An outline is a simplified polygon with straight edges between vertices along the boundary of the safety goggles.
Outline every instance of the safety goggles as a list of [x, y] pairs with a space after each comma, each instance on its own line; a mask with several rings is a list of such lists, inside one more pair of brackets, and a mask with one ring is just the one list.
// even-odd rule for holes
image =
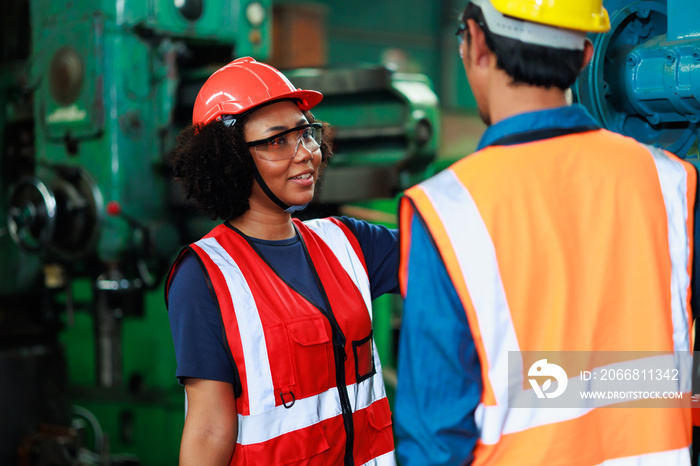
[[309, 123], [292, 128], [263, 139], [247, 142], [247, 146], [254, 149], [257, 156], [265, 160], [276, 161], [294, 158], [298, 150], [300, 144], [308, 151], [313, 152], [319, 149], [322, 142], [322, 123]]
[[[458, 26], [455, 32], [456, 37], [457, 35], [459, 46], [464, 40], [464, 34], [468, 28], [466, 23], [462, 17], [460, 17]], [[477, 19], [477, 23], [483, 30], [487, 29], [485, 23], [481, 19]]]

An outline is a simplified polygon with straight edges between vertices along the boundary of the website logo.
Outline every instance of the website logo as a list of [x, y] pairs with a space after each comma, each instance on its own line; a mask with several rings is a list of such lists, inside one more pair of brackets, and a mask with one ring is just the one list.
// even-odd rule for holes
[[[546, 359], [540, 359], [531, 366], [528, 372], [528, 377], [550, 377], [540, 386], [535, 378], [529, 378], [528, 380], [538, 398], [555, 398], [559, 396], [565, 391], [568, 384], [568, 377], [565, 371], [558, 365], [552, 363], [548, 363]], [[557, 387], [553, 392], [547, 392], [551, 389], [553, 379], [557, 381]]]

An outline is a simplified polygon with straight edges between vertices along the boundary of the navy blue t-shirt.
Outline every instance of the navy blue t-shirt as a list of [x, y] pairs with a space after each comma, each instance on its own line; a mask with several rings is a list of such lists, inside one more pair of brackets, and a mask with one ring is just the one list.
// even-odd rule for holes
[[[240, 393], [240, 384], [233, 362], [228, 354], [226, 339], [218, 307], [211, 293], [203, 270], [197, 259], [191, 254], [187, 254], [181, 261], [176, 270], [169, 289], [168, 310], [177, 363], [176, 375], [181, 383], [183, 378], [192, 377], [233, 383], [236, 393]], [[386, 293], [398, 293], [398, 231], [347, 217], [339, 217], [355, 235], [363, 252], [368, 270], [372, 299]], [[299, 236], [285, 240], [271, 241], [248, 238], [261, 255], [284, 281], [324, 312], [324, 301], [305, 254]]]

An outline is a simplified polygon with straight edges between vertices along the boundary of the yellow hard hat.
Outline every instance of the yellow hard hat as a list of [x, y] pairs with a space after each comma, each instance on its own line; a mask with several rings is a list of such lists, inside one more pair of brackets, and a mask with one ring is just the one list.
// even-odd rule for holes
[[504, 15], [528, 21], [563, 28], [591, 32], [607, 32], [610, 28], [610, 22], [607, 10], [602, 6], [602, 0], [490, 0], [494, 8]]

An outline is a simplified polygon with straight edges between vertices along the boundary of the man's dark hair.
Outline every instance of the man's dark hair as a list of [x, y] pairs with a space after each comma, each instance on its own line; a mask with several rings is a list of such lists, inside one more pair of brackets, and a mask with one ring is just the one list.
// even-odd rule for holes
[[[181, 185], [187, 198], [195, 201], [200, 209], [209, 215], [213, 220], [218, 219], [226, 220], [238, 217], [246, 212], [250, 207], [248, 201], [252, 192], [254, 163], [250, 150], [246, 143], [243, 130], [249, 115], [245, 114], [237, 117], [237, 121], [231, 128], [218, 119], [205, 125], [200, 124], [187, 126], [177, 136], [176, 146], [169, 158], [173, 178]], [[328, 126], [324, 124], [324, 138], [321, 147], [322, 160], [320, 171], [333, 153], [328, 143]], [[315, 121], [313, 115], [308, 111], [303, 113], [311, 124]]]
[[[583, 50], [569, 50], [530, 44], [494, 34], [489, 30], [480, 7], [469, 2], [462, 14], [460, 20], [465, 23], [469, 19], [474, 20], [483, 30], [485, 37], [486, 44], [497, 58], [497, 66], [504, 71], [513, 79], [513, 83], [521, 83], [548, 88], [554, 86], [562, 90], [569, 88], [576, 80], [582, 68], [584, 55]], [[471, 38], [467, 29], [466, 33], [467, 44], [471, 42]]]

